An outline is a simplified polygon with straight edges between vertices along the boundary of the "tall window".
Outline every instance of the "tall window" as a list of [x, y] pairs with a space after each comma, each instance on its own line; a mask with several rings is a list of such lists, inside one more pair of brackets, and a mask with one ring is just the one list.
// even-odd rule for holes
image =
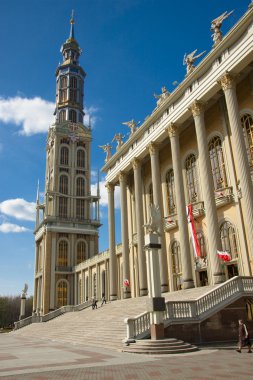
[[61, 110], [59, 113], [59, 122], [62, 122], [66, 120], [66, 110]]
[[196, 161], [196, 157], [194, 154], [190, 154], [187, 158], [185, 162], [185, 166], [187, 179], [187, 186], [189, 198], [189, 203], [193, 203], [197, 201], [198, 199], [198, 189], [197, 176]]
[[82, 149], [78, 149], [77, 152], [77, 167], [84, 168], [85, 166], [85, 151]]
[[76, 111], [72, 110], [70, 110], [69, 113], [69, 120], [75, 123], [77, 122], [77, 115]]
[[62, 175], [60, 176], [59, 187], [59, 192], [63, 194], [68, 194], [68, 177], [66, 175]]
[[59, 101], [60, 103], [63, 102], [67, 101], [67, 78], [68, 77], [64, 76], [60, 78], [60, 82], [59, 97]]
[[76, 195], [79, 196], [85, 196], [85, 179], [82, 177], [77, 177], [76, 182]]
[[203, 232], [200, 231], [196, 233], [200, 249], [201, 257], [202, 259], [206, 258], [207, 255], [205, 245], [205, 241], [204, 237]]
[[227, 182], [225, 168], [223, 153], [222, 149], [222, 145], [220, 137], [216, 136], [212, 138], [208, 145], [209, 149], [209, 153], [211, 164], [212, 173], [213, 177], [214, 187], [215, 190], [226, 187], [227, 186]]
[[96, 278], [96, 273], [94, 273], [93, 276], [93, 295], [96, 299], [97, 291], [97, 285], [96, 280], [97, 276]]
[[249, 164], [252, 171], [253, 169], [253, 119], [251, 115], [247, 114], [246, 114], [241, 117], [241, 123], [243, 130], [246, 147], [248, 158]]
[[66, 218], [67, 216], [67, 208], [68, 198], [64, 197], [59, 197], [59, 216], [63, 218]]
[[168, 204], [169, 214], [172, 214], [176, 212], [175, 199], [175, 186], [174, 177], [174, 173], [173, 169], [172, 169], [168, 171], [166, 175], [167, 193]]
[[79, 243], [78, 241], [77, 248], [77, 265], [84, 261], [85, 259], [85, 247], [86, 249], [85, 243], [84, 241], [80, 241]]
[[69, 151], [68, 147], [63, 146], [62, 148], [61, 146], [60, 153], [60, 164], [63, 165], [68, 165], [69, 163]]
[[65, 267], [68, 266], [68, 242], [65, 240], [61, 240], [58, 245], [58, 251], [57, 262], [57, 266]]
[[85, 217], [85, 200], [81, 199], [77, 199], [76, 202], [76, 217], [79, 219], [84, 219]]
[[57, 289], [57, 306], [58, 308], [63, 306], [67, 305], [68, 299], [68, 285], [66, 281], [61, 280], [61, 281], [58, 282]]
[[70, 101], [75, 102], [77, 102], [77, 78], [75, 77], [71, 77], [70, 80]]
[[226, 221], [221, 225], [220, 229], [220, 233], [222, 246], [222, 250], [230, 253], [231, 257], [231, 259], [234, 259], [238, 257], [238, 246], [235, 228], [234, 227], [230, 222]]
[[174, 241], [171, 246], [172, 260], [172, 270], [173, 274], [178, 274], [182, 272], [181, 259], [180, 250], [180, 246], [178, 241]]

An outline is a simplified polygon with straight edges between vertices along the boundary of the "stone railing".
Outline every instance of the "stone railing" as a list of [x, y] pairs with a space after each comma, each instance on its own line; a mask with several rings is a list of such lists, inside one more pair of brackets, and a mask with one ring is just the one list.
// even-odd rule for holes
[[[166, 302], [166, 309], [164, 315], [164, 321], [165, 327], [176, 321], [176, 323], [183, 323], [187, 321], [195, 322], [196, 321], [200, 321], [210, 316], [215, 312], [217, 312], [237, 299], [244, 295], [247, 296], [253, 296], [253, 277], [242, 277], [236, 276], [195, 300], [185, 301], [170, 301]], [[146, 336], [150, 335], [149, 311], [134, 318], [128, 318], [124, 321], [127, 323], [127, 336], [126, 341], [133, 339], [141, 339]]]
[[14, 330], [16, 330], [26, 326], [32, 323], [35, 323], [46, 322], [59, 316], [67, 312], [73, 312], [82, 310], [91, 306], [92, 302], [91, 300], [85, 302], [78, 305], [67, 305], [52, 311], [44, 315], [33, 315], [24, 319], [21, 320], [14, 323]]

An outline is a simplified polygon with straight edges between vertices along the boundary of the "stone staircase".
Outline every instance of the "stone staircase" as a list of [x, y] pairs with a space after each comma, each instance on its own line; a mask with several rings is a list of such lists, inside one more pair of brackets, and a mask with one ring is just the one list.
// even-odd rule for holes
[[[47, 322], [33, 323], [17, 330], [12, 332], [18, 336], [31, 337], [39, 340], [44, 339], [65, 342], [112, 348], [113, 349], [122, 350], [123, 346], [122, 342], [126, 336], [126, 325], [123, 319], [137, 316], [146, 311], [146, 303], [147, 297], [138, 297], [129, 299], [114, 301], [100, 307], [98, 303], [98, 309], [93, 310], [90, 308], [80, 311], [74, 312], [69, 312], [55, 318]], [[194, 300], [212, 289], [214, 287], [203, 287], [184, 290], [163, 294], [166, 301], [183, 300]]]
[[167, 339], [157, 340], [156, 341], [148, 339], [138, 340], [135, 342], [129, 344], [123, 348], [124, 352], [144, 354], [155, 355], [171, 354], [186, 353], [197, 351], [199, 349], [195, 346], [190, 344], [174, 338]]

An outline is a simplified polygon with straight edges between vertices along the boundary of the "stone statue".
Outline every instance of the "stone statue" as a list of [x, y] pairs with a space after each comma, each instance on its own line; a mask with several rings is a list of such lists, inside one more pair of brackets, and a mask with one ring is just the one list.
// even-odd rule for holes
[[214, 44], [213, 46], [215, 46], [222, 41], [222, 33], [220, 29], [224, 20], [228, 18], [234, 11], [227, 13], [227, 11], [225, 12], [211, 22], [211, 31], [213, 32], [212, 36]]
[[124, 122], [121, 124], [126, 125], [130, 128], [131, 132], [130, 134], [132, 135], [136, 130], [138, 125], [139, 125], [140, 122], [136, 123], [134, 120], [134, 119], [131, 120], [127, 122]]
[[110, 144], [108, 142], [106, 145], [100, 146], [99, 147], [103, 149], [104, 152], [106, 152], [106, 156], [105, 161], [106, 163], [111, 157], [111, 150], [112, 148]]
[[161, 104], [170, 94], [167, 90], [165, 86], [163, 86], [161, 90], [162, 90], [162, 93], [158, 95], [154, 93], [154, 96], [157, 100], [158, 98], [157, 105], [158, 106], [162, 105]]
[[187, 74], [190, 74], [193, 70], [195, 66], [194, 67], [194, 62], [203, 55], [206, 51], [204, 51], [197, 55], [195, 55], [197, 51], [197, 49], [195, 50], [189, 54], [185, 54], [184, 57], [183, 61], [183, 65], [186, 65], [187, 67]]
[[22, 291], [22, 297], [26, 298], [28, 289], [28, 285], [26, 282], [24, 285], [24, 289]]
[[251, 2], [248, 7], [249, 9], [253, 8], [253, 0], [251, 0]]
[[116, 133], [112, 141], [112, 142], [117, 141], [117, 145], [116, 150], [118, 151], [123, 144], [124, 144], [123, 139], [126, 136], [124, 136], [120, 133], [117, 134]]
[[148, 233], [155, 233], [159, 235], [160, 235], [159, 231], [161, 223], [161, 213], [158, 205], [151, 204], [149, 207], [150, 213], [149, 222], [143, 226], [147, 228]]

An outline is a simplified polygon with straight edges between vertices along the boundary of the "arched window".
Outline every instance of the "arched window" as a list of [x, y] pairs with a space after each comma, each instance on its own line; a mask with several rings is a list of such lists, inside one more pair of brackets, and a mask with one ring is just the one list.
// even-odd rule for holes
[[251, 115], [250, 114], [246, 114], [241, 117], [241, 124], [243, 129], [246, 147], [248, 158], [249, 164], [251, 169], [253, 169], [253, 119]]
[[75, 123], [77, 122], [77, 115], [76, 111], [72, 110], [70, 110], [69, 113], [69, 120]]
[[66, 175], [62, 175], [60, 176], [59, 187], [59, 192], [63, 194], [68, 194], [68, 176]]
[[67, 101], [67, 78], [68, 77], [64, 76], [60, 78], [60, 82], [59, 97], [59, 102], [61, 103]]
[[206, 251], [205, 242], [204, 236], [202, 231], [200, 231], [196, 233], [200, 249], [201, 257], [203, 259], [205, 259], [207, 255]]
[[71, 77], [70, 78], [70, 87], [73, 88], [77, 88], [77, 78], [73, 76]]
[[60, 280], [57, 285], [57, 306], [58, 308], [63, 306], [67, 305], [68, 301], [68, 285], [67, 281], [61, 280]]
[[152, 183], [149, 187], [149, 194], [148, 192], [149, 196], [149, 204], [152, 205], [154, 203], [153, 198], [153, 188]]
[[181, 260], [180, 247], [179, 243], [178, 241], [174, 241], [171, 246], [172, 260], [172, 273], [174, 274], [178, 274], [182, 272]]
[[174, 173], [173, 169], [172, 169], [168, 171], [166, 175], [167, 192], [168, 206], [168, 210], [169, 214], [172, 214], [176, 212], [175, 199], [175, 188], [174, 177]]
[[59, 113], [59, 122], [62, 122], [66, 120], [66, 110], [61, 110]]
[[212, 172], [214, 185], [214, 189], [217, 190], [221, 188], [227, 187], [227, 182], [225, 168], [222, 146], [221, 140], [219, 136], [214, 136], [216, 137], [212, 138], [208, 145]]
[[86, 246], [84, 241], [79, 241], [77, 244], [77, 257], [76, 255], [77, 259], [77, 265], [84, 261], [85, 259], [85, 250]]
[[84, 196], [85, 194], [85, 179], [82, 177], [77, 177], [76, 182], [76, 195], [79, 196]]
[[68, 165], [69, 163], [69, 151], [68, 147], [62, 146], [60, 150], [60, 164], [63, 165]]
[[85, 200], [83, 199], [77, 199], [76, 202], [76, 217], [79, 219], [84, 219], [85, 217]]
[[68, 198], [66, 197], [59, 197], [59, 217], [66, 218], [67, 216], [67, 212]]
[[225, 251], [231, 254], [231, 259], [236, 259], [238, 256], [238, 245], [235, 228], [234, 227], [230, 222], [226, 221], [221, 225], [220, 229], [220, 233], [222, 246], [222, 251]]
[[77, 167], [84, 168], [85, 166], [85, 151], [82, 149], [78, 149], [77, 152]]
[[68, 266], [68, 242], [65, 240], [61, 240], [58, 245], [57, 265], [57, 266], [61, 267], [65, 267]]
[[185, 162], [185, 166], [187, 179], [187, 186], [189, 198], [189, 203], [193, 203], [197, 201], [198, 199], [198, 184], [197, 175], [196, 162], [196, 158], [194, 154], [190, 154], [187, 158]]

